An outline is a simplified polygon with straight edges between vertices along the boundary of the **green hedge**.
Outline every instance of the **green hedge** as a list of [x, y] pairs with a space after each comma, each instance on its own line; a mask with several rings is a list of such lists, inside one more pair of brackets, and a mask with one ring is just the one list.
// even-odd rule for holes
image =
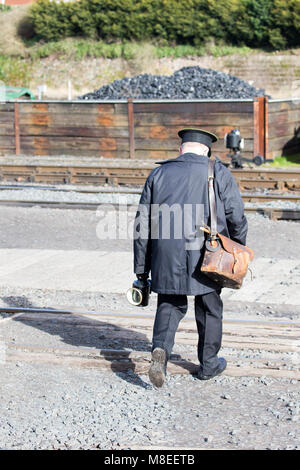
[[212, 38], [216, 41], [240, 46], [245, 45], [250, 47], [279, 49], [300, 46], [300, 0], [221, 0], [153, 0], [82, 0], [70, 3], [59, 3], [49, 0], [38, 0], [31, 8], [30, 14], [33, 24], [36, 37], [48, 41], [61, 39], [70, 36], [79, 36], [109, 41], [124, 40], [134, 40], [139, 41], [156, 39], [162, 43], [170, 43], [200, 45]]

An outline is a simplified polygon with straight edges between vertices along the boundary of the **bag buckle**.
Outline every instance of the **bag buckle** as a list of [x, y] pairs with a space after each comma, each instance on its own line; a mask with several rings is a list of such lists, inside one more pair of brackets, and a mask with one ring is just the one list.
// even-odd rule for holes
[[206, 240], [205, 245], [207, 250], [212, 252], [216, 252], [219, 248], [219, 241], [216, 236], [214, 237], [210, 237]]

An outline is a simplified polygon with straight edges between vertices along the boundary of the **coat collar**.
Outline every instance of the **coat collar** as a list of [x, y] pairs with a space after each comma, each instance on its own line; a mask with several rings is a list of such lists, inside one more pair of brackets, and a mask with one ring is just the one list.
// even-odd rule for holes
[[177, 158], [171, 159], [155, 162], [157, 164], [165, 164], [171, 162], [187, 162], [202, 163], [208, 160], [208, 158], [207, 156], [191, 153], [185, 153], [183, 154], [178, 156]]

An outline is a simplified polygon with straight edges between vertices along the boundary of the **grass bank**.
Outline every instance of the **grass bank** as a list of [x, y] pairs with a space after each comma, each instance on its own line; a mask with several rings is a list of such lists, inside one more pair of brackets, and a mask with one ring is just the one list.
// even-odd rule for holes
[[0, 8], [0, 81], [6, 85], [30, 87], [36, 95], [38, 85], [47, 85], [45, 98], [66, 99], [68, 95], [68, 82], [72, 82], [73, 98], [118, 79], [143, 73], [167, 75], [182, 67], [196, 65], [229, 73], [249, 82], [258, 88], [265, 88], [267, 93], [276, 98], [281, 98], [300, 95], [300, 87], [299, 83], [300, 71], [299, 65], [300, 48], [286, 51], [270, 52], [223, 44], [217, 44], [212, 40], [198, 46], [154, 43], [116, 42], [107, 42], [81, 38], [69, 38], [60, 41], [38, 42], [33, 38], [28, 13], [29, 5], [20, 5], [8, 8]]
[[289, 156], [279, 156], [275, 158], [273, 162], [270, 163], [267, 165], [275, 168], [292, 167], [296, 167], [300, 168], [300, 153], [297, 154]]

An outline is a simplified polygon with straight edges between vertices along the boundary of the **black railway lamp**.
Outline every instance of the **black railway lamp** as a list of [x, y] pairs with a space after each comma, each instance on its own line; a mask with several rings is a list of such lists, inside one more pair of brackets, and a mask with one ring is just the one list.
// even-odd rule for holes
[[251, 160], [241, 156], [241, 152], [244, 148], [244, 140], [241, 136], [239, 129], [234, 129], [225, 135], [224, 140], [226, 148], [230, 149], [230, 153], [226, 155], [231, 159], [231, 163], [234, 168], [243, 168], [242, 161], [246, 161], [251, 162], [251, 161], [258, 166], [264, 163], [264, 158], [260, 155], [258, 155]]

